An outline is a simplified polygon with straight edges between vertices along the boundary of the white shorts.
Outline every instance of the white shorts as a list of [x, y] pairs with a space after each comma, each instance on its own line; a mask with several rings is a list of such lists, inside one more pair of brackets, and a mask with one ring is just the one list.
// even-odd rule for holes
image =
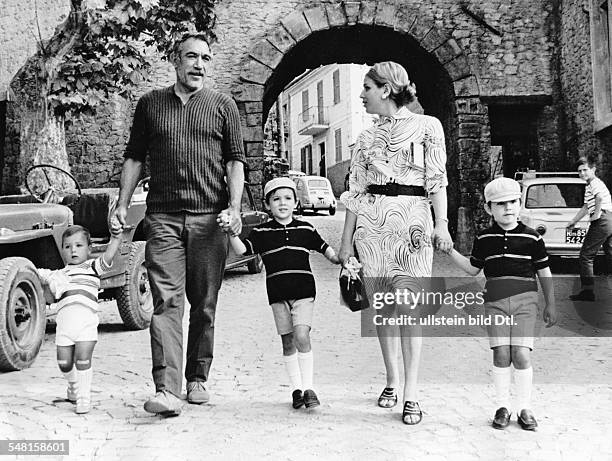
[[98, 333], [97, 329], [99, 322], [98, 314], [87, 307], [78, 305], [70, 305], [60, 309], [56, 318], [56, 337], [55, 341], [57, 346], [69, 346], [73, 345], [77, 342], [88, 341], [97, 341], [98, 337]]

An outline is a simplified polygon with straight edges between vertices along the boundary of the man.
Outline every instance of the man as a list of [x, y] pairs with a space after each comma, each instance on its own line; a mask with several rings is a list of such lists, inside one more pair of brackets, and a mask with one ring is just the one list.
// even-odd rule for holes
[[[153, 375], [157, 394], [143, 405], [147, 412], [170, 416], [180, 415], [181, 407], [179, 397], [182, 392], [182, 323], [185, 293], [190, 304], [188, 340], [185, 372], [188, 402], [196, 404], [207, 403], [209, 396], [204, 384], [207, 380], [213, 356], [214, 324], [217, 296], [222, 280], [228, 248], [228, 233], [239, 234], [241, 229], [240, 208], [244, 182], [244, 156], [238, 109], [231, 98], [204, 87], [204, 80], [212, 58], [207, 36], [188, 33], [176, 43], [172, 55], [172, 61], [176, 71], [176, 82], [173, 86], [145, 94], [138, 102], [122, 171], [118, 204], [114, 216], [120, 225], [125, 224], [127, 209], [147, 156], [150, 161], [150, 187], [147, 199], [147, 212], [144, 225], [147, 239], [145, 257], [154, 303], [154, 311], [150, 327]], [[229, 217], [228, 223], [222, 230], [215, 220], [220, 211]]]
[[576, 165], [581, 178], [587, 182], [584, 199], [584, 204], [573, 219], [568, 223], [568, 228], [573, 228], [584, 216], [589, 215], [590, 225], [581, 248], [579, 257], [580, 271], [582, 289], [579, 293], [569, 296], [572, 301], [595, 301], [593, 262], [598, 251], [603, 244], [609, 270], [612, 266], [612, 202], [610, 193], [603, 181], [596, 177], [596, 168], [594, 159], [590, 157], [580, 157]]

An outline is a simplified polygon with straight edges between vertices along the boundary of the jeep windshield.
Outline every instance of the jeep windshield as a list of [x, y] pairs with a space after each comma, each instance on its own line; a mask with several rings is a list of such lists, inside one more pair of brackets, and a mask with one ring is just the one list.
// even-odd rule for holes
[[527, 191], [525, 207], [528, 209], [549, 208], [581, 208], [583, 205], [585, 185], [574, 183], [556, 183], [554, 184], [537, 184], [529, 186]]

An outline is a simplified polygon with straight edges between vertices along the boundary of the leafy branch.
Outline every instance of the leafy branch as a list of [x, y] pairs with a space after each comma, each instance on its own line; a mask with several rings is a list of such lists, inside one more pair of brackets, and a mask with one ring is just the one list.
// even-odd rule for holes
[[207, 34], [212, 42], [216, 38], [212, 30], [216, 21], [214, 7], [220, 0], [107, 0], [103, 8], [85, 9], [82, 0], [71, 0], [71, 13], [49, 42], [40, 44], [38, 76], [42, 82], [41, 93], [45, 103], [54, 114], [68, 117], [93, 113], [112, 93], [129, 97], [131, 89], [149, 77], [151, 69], [151, 57], [147, 52], [152, 46], [166, 58], [175, 39], [189, 30]]

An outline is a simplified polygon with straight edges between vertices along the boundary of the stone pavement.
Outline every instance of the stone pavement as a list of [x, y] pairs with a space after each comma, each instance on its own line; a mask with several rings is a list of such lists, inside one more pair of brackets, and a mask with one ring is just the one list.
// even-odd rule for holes
[[[612, 460], [612, 392], [612, 338], [566, 337], [539, 338], [533, 355], [535, 375], [534, 410], [541, 427], [534, 433], [522, 431], [514, 421], [506, 431], [496, 431], [489, 426], [495, 410], [489, 376], [491, 355], [486, 338], [425, 338], [420, 377], [420, 403], [426, 412], [422, 424], [415, 426], [402, 425], [400, 405], [391, 411], [378, 408], [375, 401], [384, 386], [384, 371], [376, 338], [360, 337], [360, 316], [338, 305], [337, 278], [338, 269], [316, 253], [311, 259], [318, 285], [316, 321], [312, 336], [315, 359], [315, 387], [323, 404], [318, 409], [294, 411], [290, 406], [290, 392], [281, 356], [281, 346], [266, 301], [264, 274], [250, 275], [243, 270], [228, 272], [219, 299], [216, 335], [216, 352], [209, 388], [213, 396], [209, 405], [196, 406], [185, 403], [181, 417], [165, 419], [145, 413], [141, 405], [154, 391], [150, 375], [149, 332], [124, 332], [113, 302], [104, 305], [99, 340], [94, 357], [93, 410], [85, 416], [74, 415], [72, 404], [62, 401], [66, 385], [54, 361], [53, 328], [49, 328], [43, 349], [31, 368], [18, 372], [0, 374], [0, 439], [69, 439], [71, 456], [43, 459], [150, 460], [328, 459], [421, 460]], [[333, 216], [307, 217], [337, 249], [344, 213]], [[445, 261], [436, 261], [437, 273], [449, 275]]]

